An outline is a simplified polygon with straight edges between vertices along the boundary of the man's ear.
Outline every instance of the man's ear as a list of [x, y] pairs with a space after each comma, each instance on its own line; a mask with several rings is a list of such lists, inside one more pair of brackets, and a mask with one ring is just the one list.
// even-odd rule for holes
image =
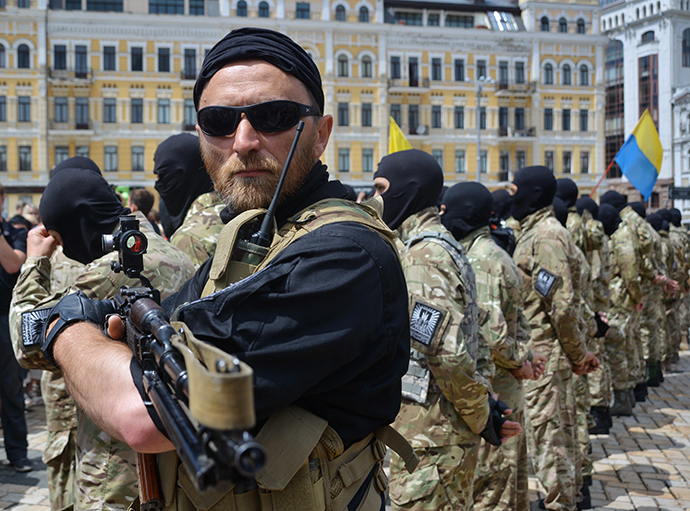
[[317, 159], [325, 152], [333, 126], [333, 117], [330, 115], [325, 115], [318, 119], [317, 128], [318, 133], [314, 151], [314, 158]]

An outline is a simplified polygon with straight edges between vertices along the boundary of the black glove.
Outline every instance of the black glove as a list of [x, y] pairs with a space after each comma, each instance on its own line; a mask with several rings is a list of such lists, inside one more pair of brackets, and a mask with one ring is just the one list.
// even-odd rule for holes
[[[53, 356], [53, 343], [57, 336], [70, 324], [81, 321], [87, 321], [102, 327], [104, 326], [108, 315], [116, 313], [116, 303], [112, 300], [90, 300], [83, 292], [79, 291], [64, 297], [52, 309], [43, 326], [42, 341], [41, 348], [47, 360], [58, 366]], [[56, 318], [59, 318], [53, 329], [46, 337], [47, 328]]]
[[593, 336], [596, 338], [604, 337], [609, 329], [609, 325], [604, 322], [598, 313], [595, 312], [595, 319], [597, 326], [597, 331], [595, 335]]
[[503, 402], [499, 400], [495, 400], [489, 395], [489, 415], [487, 423], [484, 429], [480, 434], [487, 442], [495, 446], [499, 446], [502, 445], [501, 438], [501, 429], [506, 420], [503, 416], [503, 413], [510, 408]]

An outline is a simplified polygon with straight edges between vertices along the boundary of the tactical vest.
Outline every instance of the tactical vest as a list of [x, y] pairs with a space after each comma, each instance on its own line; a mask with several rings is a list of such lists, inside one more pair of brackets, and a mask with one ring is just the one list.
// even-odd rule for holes
[[[405, 251], [409, 250], [413, 245], [423, 241], [435, 243], [442, 246], [449, 254], [460, 271], [468, 298], [460, 328], [464, 335], [464, 342], [471, 357], [476, 361], [478, 354], [479, 311], [474, 271], [466, 257], [464, 249], [460, 243], [451, 236], [445, 233], [433, 231], [429, 231], [418, 234], [405, 241]], [[428, 394], [440, 393], [440, 388], [431, 374], [425, 354], [412, 342], [410, 352], [410, 361], [407, 372], [402, 380], [402, 391], [404, 399], [420, 404], [428, 403]]]
[[[398, 453], [411, 473], [419, 460], [406, 440], [389, 426], [382, 427], [345, 450], [341, 439], [325, 420], [299, 407], [290, 406], [272, 415], [255, 438], [266, 448], [268, 464], [265, 470], [256, 478], [257, 488], [247, 491], [231, 486], [199, 494], [173, 451], [158, 456], [158, 465], [166, 510], [191, 511], [195, 509], [233, 511], [344, 511], [365, 482], [371, 471], [375, 470], [357, 510], [362, 511], [379, 511], [381, 504], [381, 496], [388, 487], [388, 481], [382, 467], [387, 445]], [[274, 236], [271, 245], [265, 250], [242, 241], [254, 229], [266, 210], [252, 210], [241, 214], [226, 225], [220, 233], [216, 252], [202, 296], [206, 296], [265, 268], [284, 249], [302, 236], [322, 226], [338, 222], [356, 222], [376, 232], [395, 250], [395, 235], [380, 219], [382, 204], [378, 199], [364, 205], [337, 199], [325, 199], [294, 215]]]

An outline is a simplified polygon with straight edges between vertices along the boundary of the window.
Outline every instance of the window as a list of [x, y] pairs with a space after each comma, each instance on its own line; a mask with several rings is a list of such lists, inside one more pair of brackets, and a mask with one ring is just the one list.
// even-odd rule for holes
[[184, 0], [149, 0], [149, 13], [156, 14], [184, 14]]
[[362, 171], [368, 173], [373, 172], [373, 149], [362, 149]]
[[455, 129], [464, 129], [464, 106], [455, 106], [454, 111], [454, 121]]
[[158, 124], [170, 124], [170, 99], [158, 99]]
[[582, 86], [588, 86], [589, 84], [589, 74], [587, 66], [584, 64], [580, 66], [580, 81], [579, 85]]
[[269, 16], [269, 6], [267, 2], [263, 1], [259, 3], [259, 17], [262, 18], [268, 18]]
[[367, 127], [372, 127], [372, 103], [362, 103], [362, 126]]
[[409, 105], [408, 110], [408, 125], [411, 133], [416, 133], [417, 129], [419, 126], [419, 109], [418, 105]]
[[515, 109], [515, 130], [520, 131], [524, 130], [525, 128], [525, 115], [524, 108], [520, 107], [516, 108]]
[[170, 72], [170, 48], [158, 48], [158, 72]]
[[586, 27], [585, 20], [581, 19], [578, 19], [577, 24], [577, 33], [580, 34], [585, 34], [586, 32]]
[[204, 9], [204, 0], [189, 0], [189, 15], [204, 15], [205, 10]]
[[580, 122], [579, 121], [580, 127], [580, 131], [583, 132], [587, 132], [588, 130], [588, 110], [581, 109], [580, 112], [579, 116]]
[[544, 165], [548, 168], [553, 171], [554, 155], [553, 151], [545, 151], [544, 156]]
[[418, 86], [418, 57], [409, 57], [408, 68], [409, 84], [412, 88]]
[[442, 80], [442, 64], [440, 58], [432, 58], [432, 70], [431, 68], [432, 73], [431, 80], [438, 81]]
[[131, 98], [131, 123], [143, 123], [143, 98]]
[[580, 173], [583, 174], [588, 174], [589, 172], [589, 152], [587, 151], [581, 151], [580, 154]]
[[0, 122], [6, 122], [7, 118], [6, 97], [7, 96], [0, 96]]
[[499, 168], [501, 172], [505, 174], [509, 171], [509, 167], [510, 153], [507, 151], [500, 151], [499, 156]]
[[30, 6], [30, 0], [17, 0], [17, 7], [20, 8], [29, 8]]
[[525, 63], [523, 62], [516, 62], [515, 65], [515, 83], [518, 84], [524, 84], [525, 82]]
[[401, 64], [399, 56], [391, 56], [390, 68], [391, 78], [394, 79], [400, 79], [401, 75]]
[[349, 65], [347, 56], [341, 54], [338, 58], [338, 76], [341, 77], [348, 77], [349, 75]]
[[683, 67], [690, 67], [690, 28], [683, 30], [682, 37], [682, 63]]
[[185, 79], [196, 79], [197, 73], [197, 65], [196, 50], [192, 48], [186, 48], [184, 51], [184, 64], [183, 75]]
[[0, 171], [7, 171], [7, 147], [3, 145], [1, 146], [0, 147]]
[[570, 65], [566, 64], [563, 66], [562, 73], [562, 84], [565, 85], [572, 85], [571, 69]]
[[373, 73], [372, 72], [372, 61], [370, 57], [365, 55], [362, 59], [361, 73], [363, 78], [371, 78]]
[[564, 109], [562, 112], [562, 131], [570, 131], [571, 129], [571, 110], [569, 109]]
[[5, 57], [6, 53], [4, 45], [0, 44], [0, 68], [5, 68], [6, 66], [6, 59]]
[[339, 4], [336, 8], [335, 15], [335, 20], [343, 22], [346, 21], [346, 11], [344, 6]]
[[455, 163], [455, 173], [466, 173], [466, 165], [465, 150], [456, 150], [454, 159]]
[[395, 20], [396, 24], [410, 25], [417, 26], [422, 26], [422, 12], [395, 12]]
[[553, 67], [551, 64], [547, 63], [544, 67], [544, 84], [553, 84]]
[[505, 132], [507, 131], [508, 123], [508, 108], [506, 107], [499, 107], [499, 128], [503, 128], [504, 133]]
[[117, 122], [116, 117], [116, 98], [104, 98], [104, 123], [113, 123]]
[[297, 2], [296, 7], [296, 19], [310, 19], [310, 4], [303, 2]]
[[60, 123], [66, 123], [68, 120], [68, 102], [67, 97], [56, 97], [54, 105], [54, 118], [55, 122]]
[[114, 172], [118, 170], [118, 150], [117, 146], [104, 146], [104, 171], [109, 172]]
[[88, 129], [89, 123], [89, 109], [88, 98], [76, 98], [76, 129]]
[[447, 14], [445, 20], [445, 26], [447, 27], [474, 28], [474, 16], [468, 15], [463, 15]]
[[519, 170], [525, 167], [526, 165], [526, 152], [522, 150], [520, 150], [515, 152], [516, 158], [516, 169]]
[[550, 32], [549, 19], [545, 16], [541, 18], [540, 23], [540, 31], [545, 32]]
[[143, 71], [143, 49], [140, 47], [132, 47], [131, 50], [131, 71]]
[[54, 45], [54, 57], [53, 68], [57, 70], [67, 70], [67, 53], [65, 45]]
[[399, 104], [392, 104], [390, 107], [390, 115], [394, 120], [398, 126], [402, 126], [401, 119], [401, 105]]
[[82, 4], [81, 0], [66, 0], [65, 5], [65, 9], [68, 10], [81, 10], [82, 8]]
[[347, 148], [340, 148], [338, 151], [338, 171], [345, 173], [350, 171], [350, 150]]
[[58, 165], [69, 158], [69, 148], [66, 146], [56, 146], [54, 152], [54, 165]]
[[442, 110], [440, 105], [432, 105], [432, 128], [442, 128]]
[[655, 35], [654, 31], [648, 31], [644, 33], [643, 33], [641, 37], [641, 42], [642, 44], [650, 42], [653, 42], [655, 39]]
[[464, 60], [462, 59], [455, 59], [454, 64], [454, 81], [464, 81], [465, 77]]
[[571, 152], [569, 151], [564, 151], [563, 154], [562, 159], [562, 163], [563, 165], [562, 170], [564, 174], [570, 174], [571, 172]]
[[439, 13], [429, 13], [427, 19], [427, 26], [440, 26], [440, 17]]
[[498, 63], [499, 65], [498, 81], [500, 86], [506, 87], [508, 85], [509, 81], [508, 62], [502, 61]]
[[488, 155], [486, 150], [481, 150], [480, 153], [480, 173], [485, 174], [488, 172]]
[[359, 10], [359, 22], [365, 22], [363, 23], [369, 22], [369, 11], [367, 7], [366, 6], [362, 6]]
[[78, 146], [76, 147], [75, 156], [89, 158], [89, 146]]
[[75, 73], [77, 77], [86, 77], [88, 73], [89, 68], [88, 64], [88, 60], [87, 47], [84, 45], [76, 45], [75, 48]]
[[18, 46], [17, 54], [18, 58], [17, 63], [17, 68], [26, 69], [30, 68], [30, 52], [29, 48], [26, 44], [22, 44]]
[[193, 99], [185, 99], [184, 104], [184, 130], [195, 130], [196, 120], [196, 113]]
[[441, 149], [433, 149], [432, 152], [432, 156], [436, 161], [443, 170], [443, 150]]
[[31, 122], [31, 97], [25, 96], [20, 96], [18, 99], [18, 122]]
[[105, 46], [103, 49], [103, 70], [108, 71], [116, 71], [116, 48], [113, 46]]
[[349, 126], [349, 103], [338, 103], [338, 126]]
[[487, 117], [486, 116], [486, 107], [480, 107], [480, 129], [487, 129], [486, 126]]
[[131, 149], [131, 170], [137, 172], [144, 172], [144, 147], [138, 146], [133, 146]]
[[544, 130], [548, 131], [552, 131], [553, 129], [553, 109], [551, 108], [545, 108], [544, 111]]
[[486, 61], [484, 60], [477, 60], [477, 66], [476, 68], [477, 72], [476, 76], [479, 80], [480, 79], [487, 76], [486, 69]]
[[567, 33], [568, 31], [568, 23], [566, 19], [564, 18], [560, 18], [559, 21], [559, 32], [562, 33]]
[[237, 17], [247, 17], [247, 5], [246, 1], [243, 0], [239, 0], [237, 4]]
[[31, 146], [19, 146], [19, 171], [31, 171], [32, 164], [31, 151]]

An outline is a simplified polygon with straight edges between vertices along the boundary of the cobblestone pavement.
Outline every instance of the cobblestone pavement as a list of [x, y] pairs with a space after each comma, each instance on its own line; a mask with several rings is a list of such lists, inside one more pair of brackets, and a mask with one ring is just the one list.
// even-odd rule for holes
[[[631, 418], [615, 418], [611, 435], [592, 436], [594, 466], [595, 470], [591, 492], [594, 509], [650, 511], [663, 510], [690, 510], [690, 351], [683, 351], [674, 373], [667, 373], [661, 388], [650, 388], [647, 403], [638, 403]], [[4, 449], [0, 449], [0, 510], [10, 508], [14, 511], [49, 511], [49, 502], [45, 466], [40, 459], [46, 440], [45, 416], [43, 406], [35, 406], [26, 411], [29, 430], [29, 457], [35, 465], [35, 471], [19, 474], [8, 465]], [[534, 477], [530, 477], [531, 500], [538, 500], [538, 482]]]

